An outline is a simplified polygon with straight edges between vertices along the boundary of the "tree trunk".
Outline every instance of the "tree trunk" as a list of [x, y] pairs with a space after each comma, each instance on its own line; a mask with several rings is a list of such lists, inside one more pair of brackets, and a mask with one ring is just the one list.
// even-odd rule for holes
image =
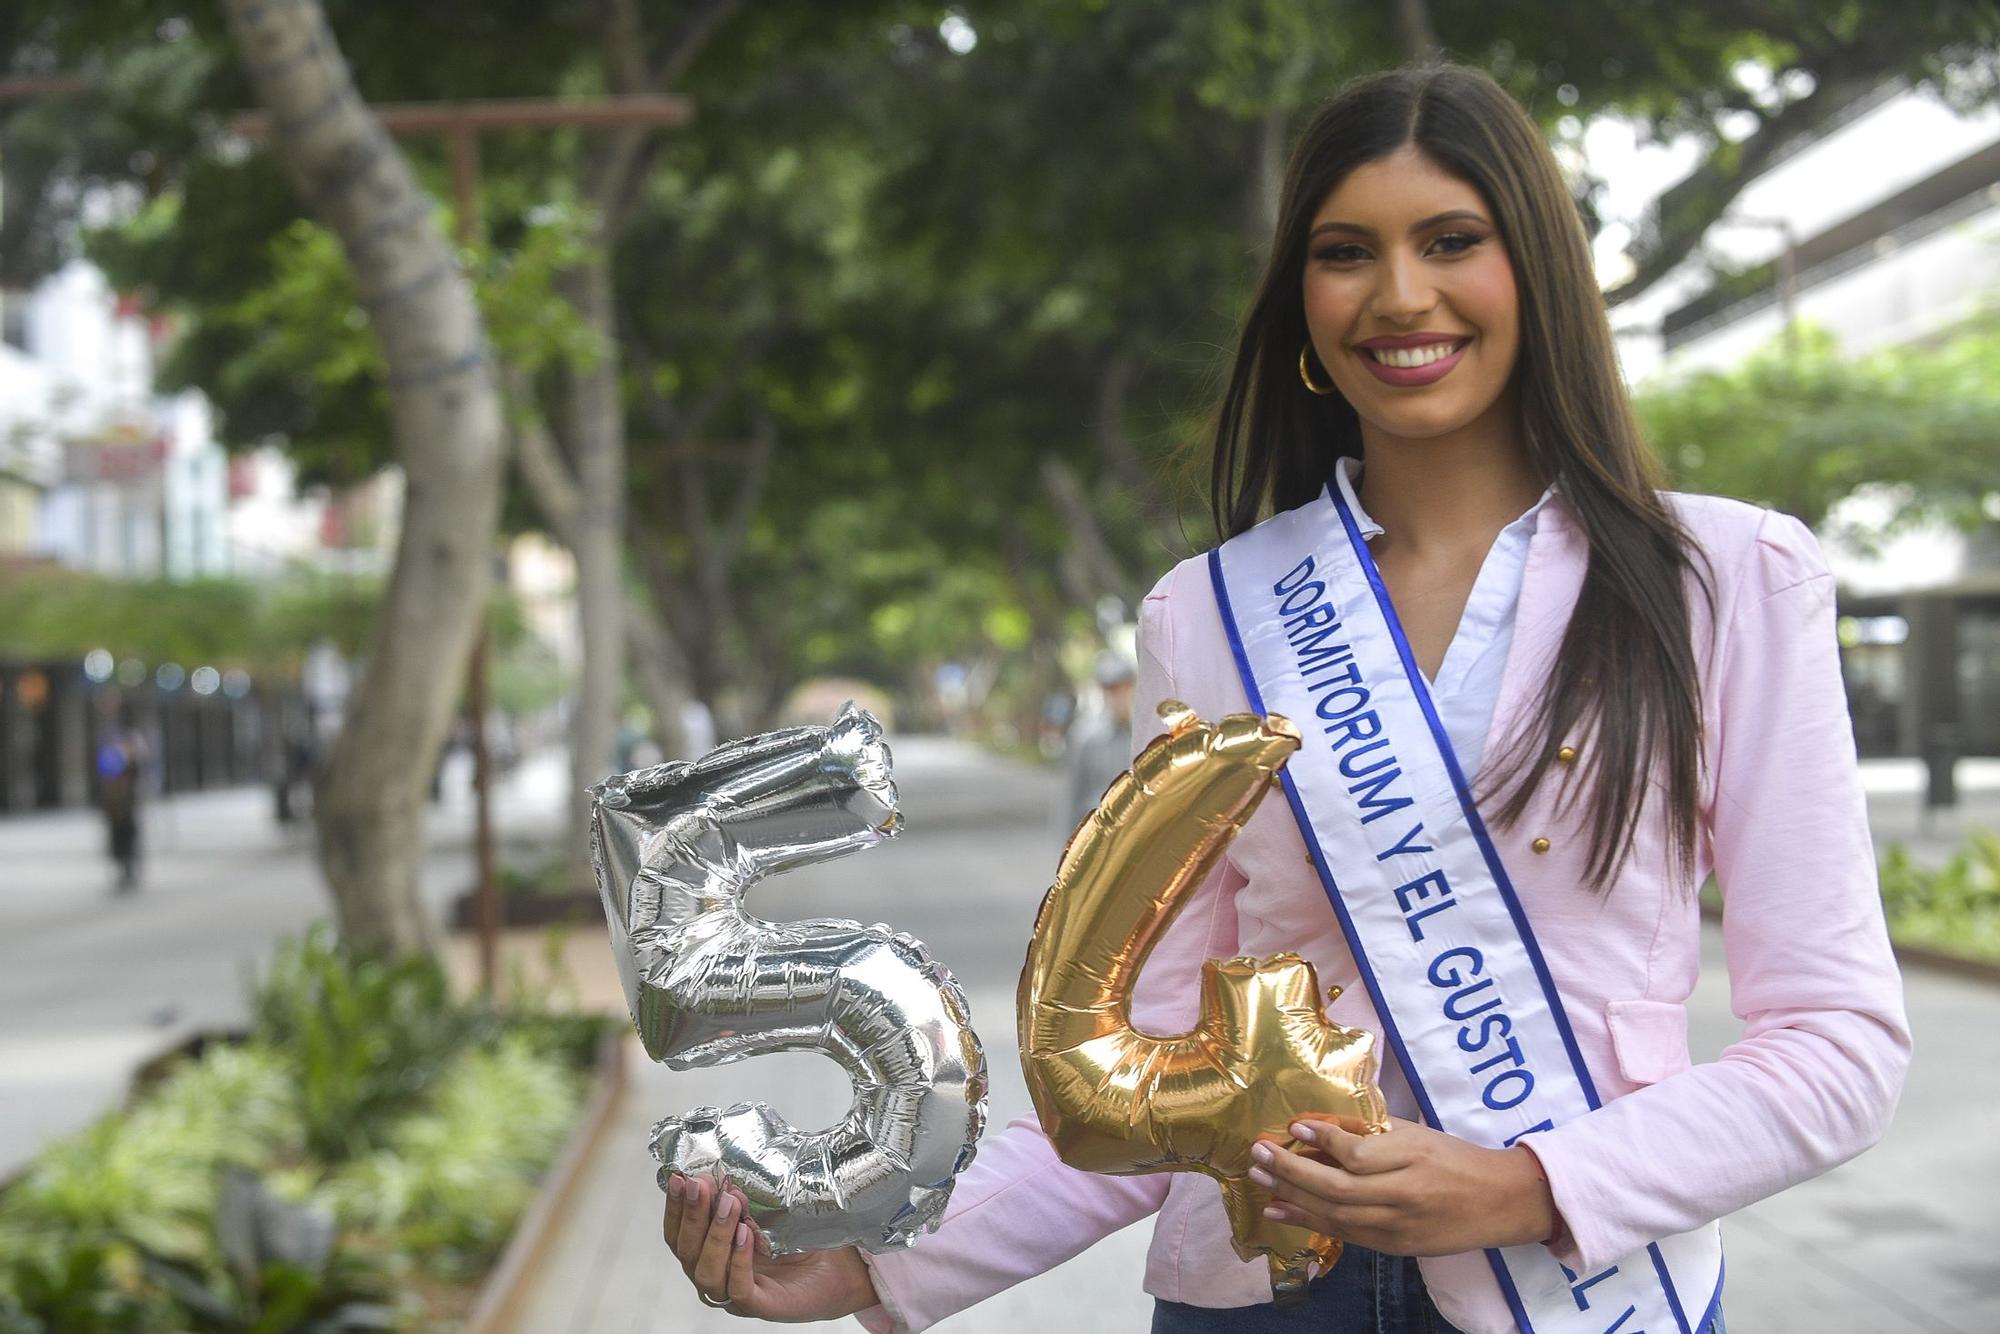
[[1080, 586], [1069, 591], [1072, 599], [1093, 612], [1100, 598], [1108, 595], [1117, 597], [1133, 614], [1142, 591], [1110, 546], [1082, 483], [1068, 463], [1057, 453], [1044, 454], [1040, 468], [1044, 487], [1062, 517]]
[[1399, 42], [1407, 59], [1420, 60], [1436, 56], [1440, 51], [1440, 42], [1430, 14], [1427, 0], [1397, 0], [1395, 7], [1395, 24]]
[[407, 486], [396, 560], [373, 633], [366, 671], [318, 787], [315, 806], [320, 856], [345, 940], [395, 953], [428, 950], [434, 934], [418, 893], [422, 817], [431, 764], [452, 721], [463, 671], [485, 606], [504, 466], [504, 423], [483, 329], [471, 288], [403, 156], [359, 97], [317, 0], [227, 0], [229, 26], [260, 98], [271, 114], [277, 149], [302, 196], [342, 242], [387, 366], [397, 453]]
[[[597, 214], [592, 257], [573, 274], [574, 300], [584, 324], [596, 332], [602, 353], [592, 366], [571, 371], [567, 438], [582, 502], [571, 547], [576, 563], [581, 676], [572, 729], [571, 790], [566, 842], [571, 880], [584, 889], [591, 883], [588, 844], [590, 801], [587, 789], [609, 771], [616, 736], [626, 636], [622, 618], [626, 600], [623, 570], [626, 487], [626, 429], [621, 388], [616, 298], [612, 283], [613, 256], [648, 155], [659, 138], [652, 127], [631, 125], [612, 130], [591, 155], [584, 188]], [[641, 10], [634, 0], [611, 0], [603, 10], [606, 70], [612, 89], [619, 94], [657, 93], [674, 84], [719, 28], [740, 6], [740, 0], [707, 0], [686, 15], [653, 64], [644, 59], [649, 44]], [[678, 728], [678, 711], [658, 723]]]
[[1126, 430], [1127, 402], [1139, 377], [1140, 366], [1133, 354], [1122, 349], [1108, 352], [1099, 375], [1097, 403], [1093, 414], [1092, 432], [1107, 470], [1106, 482], [1135, 499], [1152, 546], [1138, 569], [1139, 580], [1125, 595], [1135, 617], [1138, 603], [1159, 571], [1184, 557], [1201, 539], [1190, 541], [1173, 484], [1143, 458]]
[[[638, 691], [654, 718], [653, 737], [668, 757], [687, 757], [680, 713], [688, 700], [686, 660], [672, 635], [641, 591], [628, 583], [621, 583], [626, 653]], [[581, 492], [539, 412], [530, 378], [511, 367], [502, 372], [516, 423], [512, 436], [518, 467], [528, 495], [553, 538], [574, 554], [578, 542], [577, 526], [583, 505]]]
[[570, 372], [567, 436], [581, 502], [571, 545], [576, 564], [576, 593], [582, 653], [579, 688], [572, 732], [570, 808], [565, 847], [573, 879], [581, 888], [589, 886], [588, 837], [590, 806], [588, 788], [609, 773], [616, 737], [624, 645], [624, 584], [622, 563], [626, 478], [625, 423], [620, 391], [620, 364], [607, 237], [600, 233], [595, 254], [576, 274], [575, 301], [586, 324], [598, 331], [599, 357], [590, 365]]
[[682, 657], [663, 623], [635, 589], [630, 592], [625, 610], [627, 651], [636, 688], [653, 717], [653, 737], [666, 757], [692, 759], [700, 757], [689, 753], [682, 715], [689, 698], [686, 686], [687, 675]]

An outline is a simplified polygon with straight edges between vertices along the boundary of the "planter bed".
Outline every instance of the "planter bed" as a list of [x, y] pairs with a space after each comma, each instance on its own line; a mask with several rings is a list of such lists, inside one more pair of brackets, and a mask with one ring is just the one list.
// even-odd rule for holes
[[285, 948], [253, 998], [251, 1029], [188, 1037], [136, 1071], [125, 1105], [76, 1136], [49, 1145], [0, 1192], [0, 1334], [102, 1334], [162, 1330], [490, 1330], [533, 1260], [623, 1084], [621, 1033], [603, 1020], [525, 1006], [504, 1014], [451, 1000], [437, 963], [353, 960], [317, 932]]
[[608, 1027], [599, 1037], [595, 1083], [568, 1141], [543, 1177], [535, 1199], [516, 1225], [504, 1251], [485, 1278], [465, 1324], [465, 1334], [503, 1334], [512, 1329], [518, 1301], [553, 1240], [555, 1229], [566, 1210], [603, 1135], [614, 1123], [613, 1114], [625, 1088], [624, 1035]]

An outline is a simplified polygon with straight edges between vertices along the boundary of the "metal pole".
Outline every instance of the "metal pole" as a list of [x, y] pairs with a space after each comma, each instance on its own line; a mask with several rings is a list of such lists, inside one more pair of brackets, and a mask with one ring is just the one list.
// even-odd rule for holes
[[[504, 910], [498, 893], [491, 805], [491, 768], [487, 729], [489, 705], [489, 640], [485, 610], [482, 606], [470, 660], [467, 683], [474, 776], [476, 875], [475, 895], [479, 943], [479, 974], [481, 994], [489, 998], [494, 995], [498, 970], [497, 952]], [[458, 243], [467, 255], [477, 242], [479, 167], [477, 131], [469, 119], [452, 123], [448, 133]]]

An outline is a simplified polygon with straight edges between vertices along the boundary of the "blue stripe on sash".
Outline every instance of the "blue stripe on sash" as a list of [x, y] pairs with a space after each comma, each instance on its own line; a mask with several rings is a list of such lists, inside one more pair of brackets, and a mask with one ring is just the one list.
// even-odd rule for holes
[[[1329, 482], [1325, 492], [1337, 509], [1351, 546], [1368, 581], [1449, 774], [1470, 829], [1480, 847], [1542, 987], [1548, 1005], [1587, 1102], [1593, 1111], [1602, 1105], [1545, 960], [1504, 865], [1497, 854], [1432, 699], [1429, 686], [1415, 662], [1413, 654], [1378, 569], [1338, 488]], [[1663, 1255], [1655, 1242], [1646, 1247], [1682, 1334], [1693, 1334]], [[1502, 1265], [1497, 1251], [1487, 1252], [1497, 1268]], [[1514, 1302], [1511, 1284], [1503, 1283]], [[1516, 1309], [1525, 1329], [1527, 1321]]]
[[[1718, 1273], [1715, 1291], [1706, 1308], [1701, 1320], [1694, 1328], [1700, 1334], [1709, 1334], [1712, 1325], [1718, 1315], [1726, 1276], [1726, 1255], [1718, 1254]], [[1673, 1296], [1672, 1284], [1668, 1283], [1668, 1293]], [[1660, 1261], [1656, 1257], [1656, 1265]]]
[[[1368, 963], [1326, 857], [1288, 769], [1280, 769], [1278, 776], [1321, 879], [1328, 899], [1335, 912], [1390, 1043], [1420, 1105], [1428, 1125], [1441, 1129], [1441, 1122], [1396, 1026], [1372, 967]], [[1243, 645], [1221, 568], [1219, 547], [1208, 552], [1210, 574], [1225, 630], [1252, 710], [1259, 714], [1267, 713]]]
[[[1549, 970], [1514, 888], [1474, 802], [1468, 784], [1376, 566], [1346, 504], [1332, 483], [1325, 487], [1370, 586], [1449, 775], [1464, 816], [1520, 936], [1589, 1108], [1602, 1106]], [[1441, 1129], [1441, 1121], [1398, 1030], [1337, 887], [1331, 868], [1289, 772], [1278, 773], [1289, 803], [1388, 1039], [1428, 1124]], [[1259, 714], [1267, 712], [1242, 641], [1222, 571], [1220, 547], [1208, 552], [1209, 574], [1225, 631], [1251, 708]], [[1723, 1289], [1721, 1274], [1700, 1326], [1690, 1327], [1671, 1275], [1657, 1244], [1646, 1247], [1681, 1334], [1705, 1330], [1716, 1314]], [[1500, 1250], [1489, 1248], [1485, 1254], [1518, 1325], [1527, 1334], [1534, 1330]]]
[[1473, 799], [1469, 787], [1432, 700], [1428, 684], [1414, 661], [1414, 656], [1375, 563], [1341, 495], [1330, 485], [1327, 492], [1335, 505], [1350, 542], [1373, 593], [1445, 765], [1466, 820], [1514, 922], [1538, 978], [1578, 1080], [1592, 1110], [1602, 1106], [1537, 941]]

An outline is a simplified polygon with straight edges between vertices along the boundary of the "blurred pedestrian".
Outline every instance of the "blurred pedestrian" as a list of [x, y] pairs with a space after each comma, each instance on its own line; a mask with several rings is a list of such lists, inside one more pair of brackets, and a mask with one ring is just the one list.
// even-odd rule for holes
[[705, 702], [699, 699], [691, 698], [683, 703], [680, 714], [683, 742], [683, 758], [698, 759], [718, 745], [718, 735], [714, 715]]
[[135, 725], [129, 710], [121, 708], [115, 724], [100, 743], [95, 759], [100, 807], [106, 822], [109, 853], [117, 868], [116, 893], [134, 892], [139, 884], [141, 782], [151, 752], [140, 730]]
[[1096, 806], [1112, 780], [1131, 766], [1131, 711], [1136, 679], [1135, 665], [1123, 654], [1107, 649], [1098, 655], [1093, 676], [1102, 702], [1095, 708], [1080, 711], [1072, 726], [1067, 747], [1067, 793], [1065, 834]]
[[281, 744], [273, 779], [274, 815], [280, 825], [289, 825], [299, 818], [304, 804], [300, 797], [310, 797], [312, 775], [316, 766], [316, 742], [311, 730], [301, 724], [289, 728]]

